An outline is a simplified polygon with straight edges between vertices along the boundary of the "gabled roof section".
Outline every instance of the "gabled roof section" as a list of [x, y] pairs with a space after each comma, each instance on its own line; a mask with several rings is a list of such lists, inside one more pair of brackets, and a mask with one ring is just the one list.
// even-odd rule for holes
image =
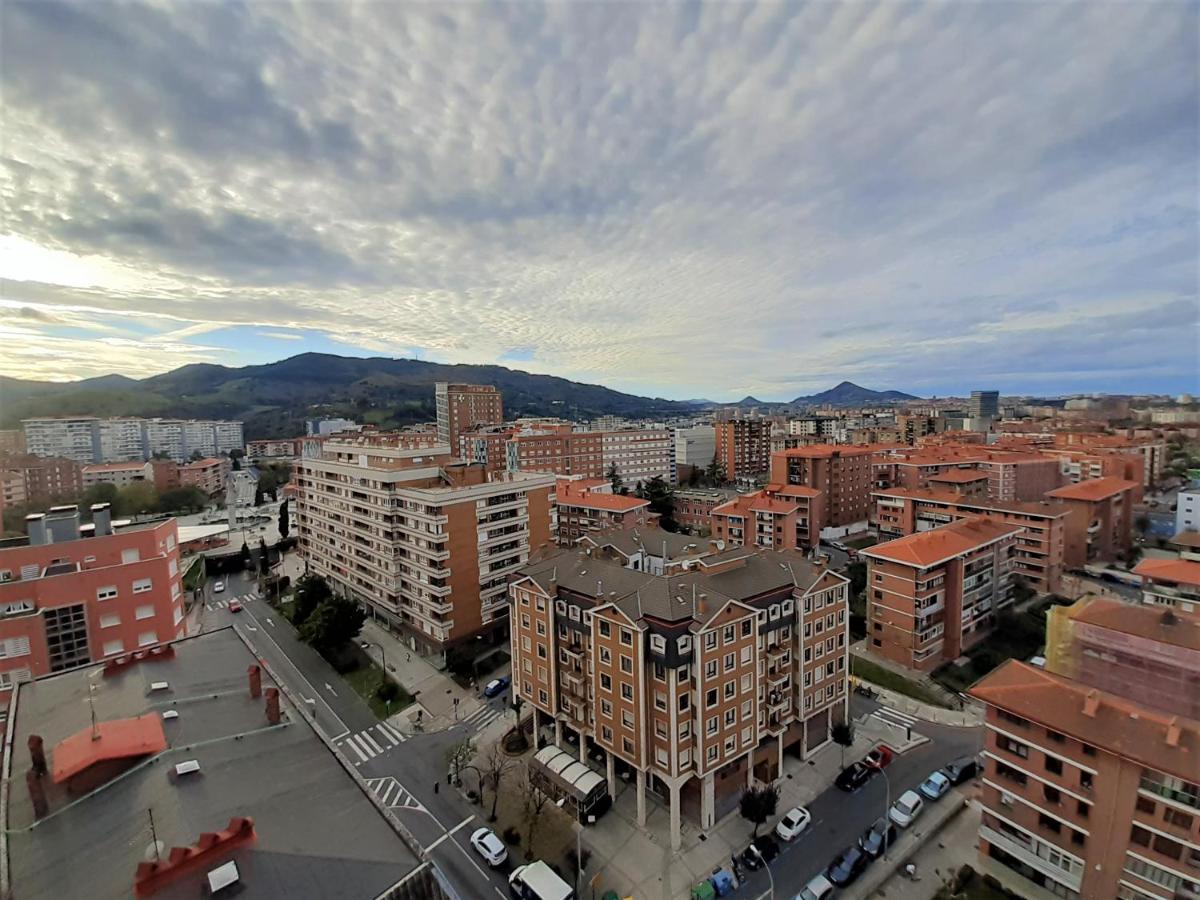
[[1020, 532], [1021, 525], [1004, 523], [998, 520], [969, 517], [928, 531], [916, 533], [862, 550], [861, 554], [877, 559], [927, 568]]
[[146, 756], [162, 752], [168, 747], [160, 716], [150, 713], [139, 717], [99, 722], [94, 730], [89, 727], [68, 737], [55, 746], [52, 753], [53, 765], [53, 778], [56, 783], [62, 783], [100, 762]]
[[1173, 582], [1195, 586], [1200, 586], [1200, 562], [1180, 559], [1142, 559], [1132, 571], [1137, 575], [1147, 578]]
[[1071, 500], [1097, 501], [1109, 498], [1123, 492], [1138, 487], [1137, 482], [1130, 481], [1115, 477], [1103, 477], [1083, 481], [1047, 492], [1047, 497]]

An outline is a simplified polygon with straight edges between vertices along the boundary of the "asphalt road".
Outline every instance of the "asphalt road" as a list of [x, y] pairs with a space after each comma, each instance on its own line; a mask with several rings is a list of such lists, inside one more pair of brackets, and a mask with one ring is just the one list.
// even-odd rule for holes
[[[894, 800], [907, 789], [914, 789], [933, 771], [956, 757], [977, 752], [979, 748], [980, 730], [947, 727], [923, 722], [915, 729], [931, 738], [930, 742], [896, 757], [885, 771], [888, 780], [878, 775], [852, 795], [831, 786], [808, 806], [813, 822], [807, 833], [790, 844], [781, 845], [781, 852], [771, 865], [776, 898], [789, 898], [799, 892], [811, 877], [823, 871], [841, 850], [855, 843], [860, 835], [878, 818], [885, 815], [888, 797]], [[742, 894], [754, 897], [766, 892], [770, 885], [767, 875], [760, 871], [748, 873]], [[853, 697], [856, 716], [877, 705]], [[778, 816], [767, 824], [773, 830]], [[787, 810], [780, 809], [779, 817]]]
[[[508, 897], [504, 872], [492, 871], [469, 845], [470, 834], [485, 823], [486, 811], [465, 802], [446, 782], [446, 749], [470, 733], [470, 725], [458, 726], [447, 732], [409, 737], [381, 730], [378, 720], [365, 702], [346, 685], [323, 658], [299, 639], [291, 625], [262, 601], [251, 601], [235, 614], [217, 604], [255, 591], [255, 578], [239, 574], [227, 577], [225, 592], [213, 595], [210, 582], [201, 624], [205, 631], [235, 623], [257, 651], [294, 692], [308, 702], [319, 727], [340, 746], [372, 789], [428, 852], [463, 900], [493, 896]], [[357, 747], [375, 754], [364, 760]], [[503, 698], [491, 702], [499, 708]]]

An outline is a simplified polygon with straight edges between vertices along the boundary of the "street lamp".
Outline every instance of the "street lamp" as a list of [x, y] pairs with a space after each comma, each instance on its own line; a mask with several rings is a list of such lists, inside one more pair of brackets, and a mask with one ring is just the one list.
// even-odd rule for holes
[[750, 848], [762, 863], [763, 868], [766, 872], [769, 880], [769, 897], [774, 900], [775, 892], [775, 887], [773, 879], [773, 874], [770, 869], [768, 862], [763, 855], [755, 843], [751, 842]]
[[[578, 821], [576, 848], [576, 859], [577, 869], [575, 883], [576, 896], [578, 896], [580, 889], [580, 885], [582, 878], [582, 872], [581, 839], [583, 827], [583, 823]], [[556, 806], [565, 811], [565, 804], [567, 799], [565, 796], [554, 803]], [[589, 814], [588, 818], [589, 824], [595, 822], [595, 817]]]
[[386, 683], [387, 674], [385, 654], [384, 648], [380, 644], [365, 640], [361, 642], [361, 647], [365, 650], [372, 646], [379, 650], [380, 654], [381, 677], [380, 686]]
[[880, 774], [884, 777], [885, 785], [885, 801], [882, 858], [887, 859], [888, 841], [888, 834], [890, 826], [890, 781], [882, 766], [879, 769]]

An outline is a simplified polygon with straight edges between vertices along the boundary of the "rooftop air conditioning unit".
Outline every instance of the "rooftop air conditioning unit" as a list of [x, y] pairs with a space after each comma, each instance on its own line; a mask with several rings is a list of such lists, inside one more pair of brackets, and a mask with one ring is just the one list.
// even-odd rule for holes
[[181, 776], [194, 773], [200, 771], [200, 764], [198, 760], [192, 759], [177, 764], [174, 769], [176, 775]]

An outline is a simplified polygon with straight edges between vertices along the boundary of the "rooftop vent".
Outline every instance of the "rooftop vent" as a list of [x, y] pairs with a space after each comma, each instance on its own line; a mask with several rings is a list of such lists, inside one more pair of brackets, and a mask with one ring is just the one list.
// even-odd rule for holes
[[236, 862], [232, 860], [208, 872], [207, 877], [210, 893], [215, 894], [224, 889], [238, 883], [240, 877]]
[[150, 689], [152, 691], [164, 691], [169, 689], [169, 682], [164, 681], [151, 682]]
[[162, 713], [162, 718], [165, 720], [173, 720], [178, 718], [179, 714], [177, 710], [167, 710]]
[[174, 768], [175, 774], [181, 776], [201, 771], [200, 770], [200, 764], [198, 760], [192, 759], [177, 764]]

